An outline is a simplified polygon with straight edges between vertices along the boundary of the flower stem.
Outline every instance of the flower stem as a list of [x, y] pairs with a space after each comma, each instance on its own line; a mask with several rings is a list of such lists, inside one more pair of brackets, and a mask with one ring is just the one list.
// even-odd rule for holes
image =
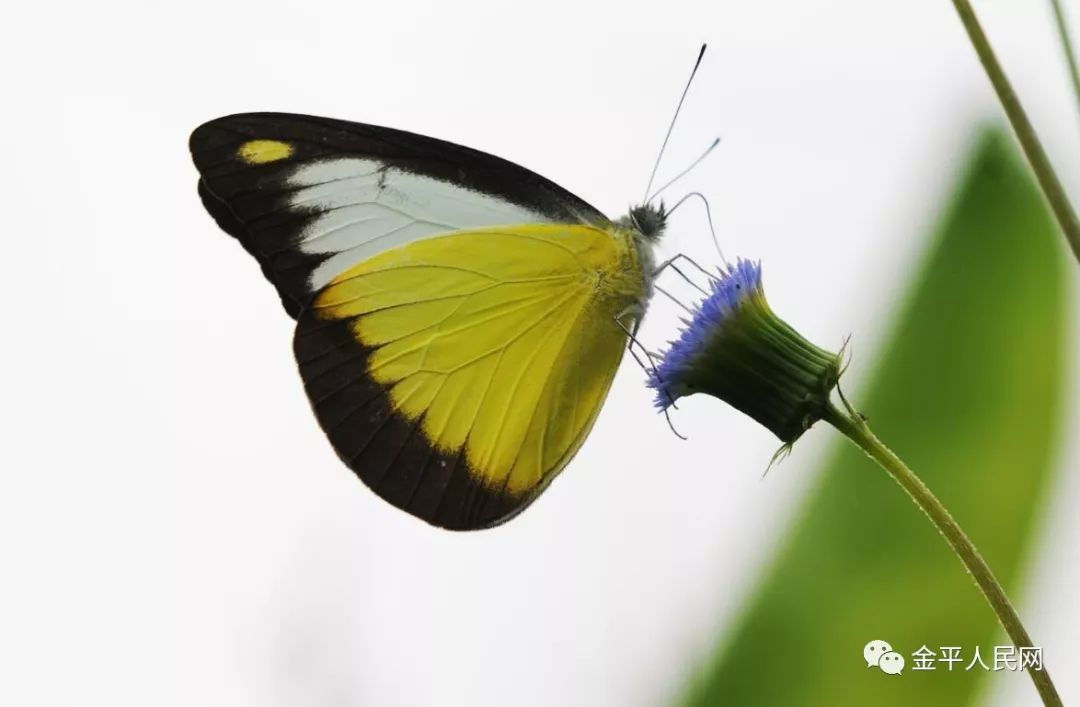
[[[823, 417], [878, 463], [907, 492], [940, 532], [969, 572], [988, 601], [1012, 642], [1019, 648], [1035, 646], [1001, 585], [975, 546], [944, 506], [923, 482], [889, 449], [874, 435], [861, 416], [848, 406], [848, 413], [842, 412], [830, 403]], [[1047, 707], [1061, 707], [1062, 703], [1047, 670], [1027, 670], [1043, 702]]]
[[1060, 0], [1051, 0], [1056, 23], [1066, 60], [1069, 69], [1073, 87], [1078, 106], [1080, 109], [1080, 73], [1073, 47], [1068, 26]]
[[1002, 68], [968, 0], [953, 0], [954, 5], [984, 68], [994, 88], [1050, 206], [1076, 258], [1080, 261], [1080, 222], [1029, 119]]

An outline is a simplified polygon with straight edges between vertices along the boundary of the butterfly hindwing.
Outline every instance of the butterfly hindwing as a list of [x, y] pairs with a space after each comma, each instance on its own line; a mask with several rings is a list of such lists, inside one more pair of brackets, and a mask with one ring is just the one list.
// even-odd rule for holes
[[201, 178], [198, 190], [206, 208], [224, 230], [236, 237], [259, 262], [266, 277], [275, 285], [289, 314], [296, 318], [313, 294], [351, 266], [381, 252], [422, 239], [464, 229], [514, 223], [555, 223], [611, 225], [599, 211], [549, 180], [506, 160], [458, 145], [394, 129], [309, 116], [273, 113], [250, 113], [218, 118], [195, 129], [189, 142]]
[[433, 524], [454, 529], [482, 528], [504, 522], [529, 504], [574, 455], [595, 420], [621, 358], [626, 338], [612, 319], [640, 294], [640, 271], [632, 246], [612, 231], [588, 226], [532, 224], [458, 232], [386, 251], [347, 270], [321, 290], [299, 320], [293, 345], [305, 386], [320, 423], [341, 458], [374, 491], [393, 504]]

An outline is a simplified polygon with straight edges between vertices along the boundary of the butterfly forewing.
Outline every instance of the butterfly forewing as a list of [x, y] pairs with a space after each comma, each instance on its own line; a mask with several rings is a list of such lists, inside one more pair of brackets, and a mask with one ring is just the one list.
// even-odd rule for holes
[[267, 278], [276, 286], [288, 313], [295, 317], [316, 291], [350, 266], [384, 250], [458, 229], [514, 223], [609, 223], [600, 212], [552, 182], [511, 162], [454, 144], [393, 129], [301, 115], [260, 113], [229, 116], [209, 122], [194, 130], [189, 145], [202, 178], [198, 189], [206, 207], [223, 229], [237, 238], [259, 261]]

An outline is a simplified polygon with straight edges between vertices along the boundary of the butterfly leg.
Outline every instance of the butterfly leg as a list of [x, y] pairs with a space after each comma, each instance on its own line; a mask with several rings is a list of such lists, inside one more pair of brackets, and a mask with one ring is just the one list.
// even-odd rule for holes
[[[647, 374], [659, 376], [659, 371], [654, 357], [636, 337], [640, 324], [640, 307], [629, 307], [614, 318], [615, 322], [629, 338], [628, 350], [641, 369]], [[667, 408], [663, 411], [669, 427], [676, 436], [683, 440], [689, 439], [678, 432], [674, 426]], [[649, 362], [649, 367], [644, 363], [635, 350], [635, 345], [639, 348]], [[664, 393], [668, 398], [671, 407], [678, 409], [671, 395], [665, 389]], [[633, 316], [633, 325], [628, 327], [623, 318]]]
[[680, 261], [684, 261], [692, 266], [705, 276], [710, 284], [716, 280], [716, 276], [685, 254], [680, 253], [665, 261], [655, 268], [652, 273], [652, 278], [655, 279], [665, 270], [669, 268], [673, 270], [681, 277], [692, 286], [704, 294], [708, 295], [709, 293], [695, 282], [682, 270], [676, 265]]
[[690, 315], [695, 315], [694, 310], [685, 304], [669, 291], [655, 283], [656, 278], [667, 269], [673, 270], [686, 282], [707, 298], [711, 293], [688, 276], [676, 263], [681, 260], [685, 261], [705, 275], [710, 285], [716, 281], [716, 277], [687, 255], [680, 253], [662, 263], [652, 271], [653, 288], [678, 305]]
[[[641, 367], [648, 374], [651, 368], [644, 365], [634, 348], [636, 345], [650, 362], [652, 371], [656, 371], [655, 361], [652, 355], [636, 337], [640, 327], [642, 311], [640, 306], [632, 305], [624, 310], [614, 318], [615, 323], [627, 336], [629, 340], [627, 348]], [[628, 326], [624, 320], [629, 317], [632, 321], [632, 326]]]

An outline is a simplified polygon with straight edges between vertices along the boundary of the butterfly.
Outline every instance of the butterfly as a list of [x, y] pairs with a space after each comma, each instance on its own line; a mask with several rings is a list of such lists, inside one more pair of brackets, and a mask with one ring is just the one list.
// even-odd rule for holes
[[665, 230], [667, 211], [647, 200], [616, 221], [553, 182], [509, 161], [449, 142], [389, 128], [304, 115], [253, 112], [214, 119], [196, 128], [189, 139], [202, 203], [218, 225], [255, 257], [295, 323], [294, 355], [314, 414], [340, 459], [384, 500], [435, 526], [459, 530], [486, 528], [505, 522], [529, 506], [576, 454], [595, 422], [636, 324], [640, 321], [653, 290], [654, 246]]

